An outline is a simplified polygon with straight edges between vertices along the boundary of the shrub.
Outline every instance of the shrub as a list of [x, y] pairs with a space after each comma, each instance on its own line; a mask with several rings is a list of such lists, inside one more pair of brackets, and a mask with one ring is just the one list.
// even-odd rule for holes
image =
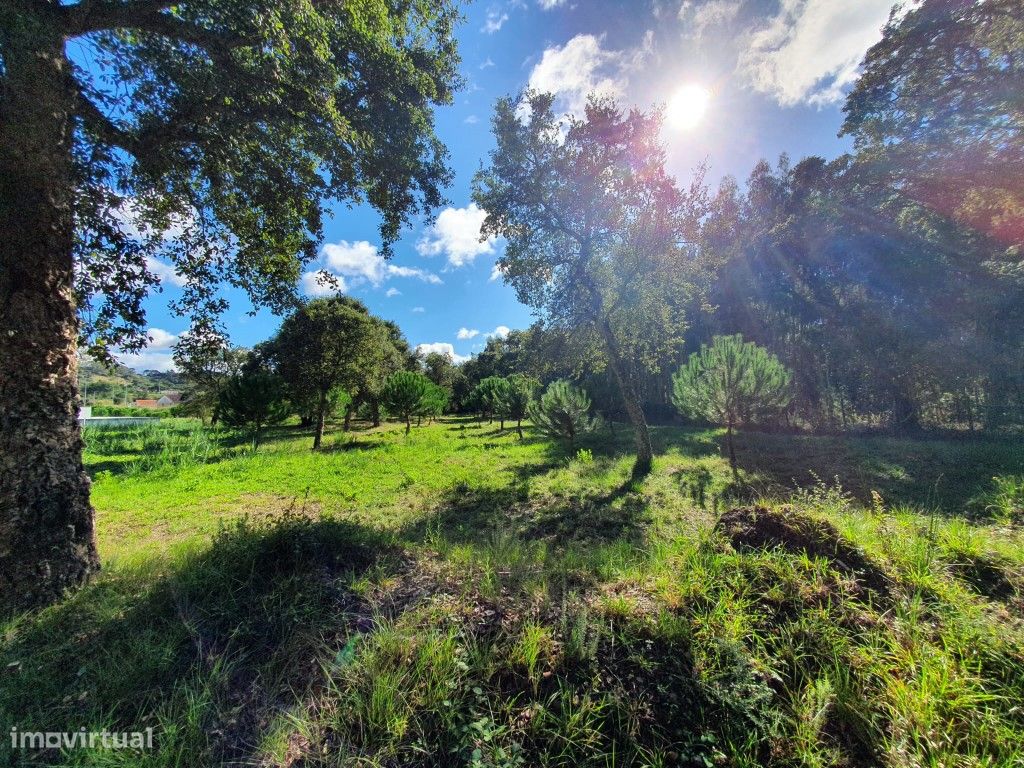
[[563, 379], [550, 383], [541, 398], [529, 406], [529, 416], [534, 425], [543, 433], [551, 437], [573, 443], [578, 436], [594, 429], [597, 421], [589, 414], [591, 401], [585, 392]]

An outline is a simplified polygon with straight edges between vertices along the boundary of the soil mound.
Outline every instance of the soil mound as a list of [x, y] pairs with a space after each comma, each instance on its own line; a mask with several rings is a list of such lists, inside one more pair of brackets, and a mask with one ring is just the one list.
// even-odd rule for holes
[[776, 510], [758, 506], [732, 508], [724, 513], [715, 528], [729, 539], [735, 548], [743, 550], [781, 548], [790, 552], [806, 552], [809, 557], [827, 559], [833, 569], [853, 579], [861, 586], [883, 598], [890, 598], [893, 585], [889, 577], [858, 548], [847, 539], [829, 522], [812, 518], [787, 507]]

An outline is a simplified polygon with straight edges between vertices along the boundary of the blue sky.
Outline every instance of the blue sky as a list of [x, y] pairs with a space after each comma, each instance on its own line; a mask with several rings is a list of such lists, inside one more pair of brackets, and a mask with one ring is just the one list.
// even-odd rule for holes
[[[374, 313], [398, 323], [412, 344], [450, 351], [459, 359], [482, 349], [488, 335], [527, 326], [533, 319], [493, 269], [503, 243], [477, 241], [482, 213], [469, 204], [471, 179], [493, 145], [488, 125], [495, 100], [529, 85], [558, 94], [557, 108], [567, 113], [579, 110], [589, 90], [612, 94], [628, 105], [677, 104], [687, 128], [667, 126], [664, 135], [670, 170], [685, 184], [697, 164], [706, 160], [712, 185], [728, 173], [743, 180], [757, 161], [787, 152], [795, 159], [814, 154], [832, 158], [849, 148], [836, 135], [842, 120], [840, 106], [865, 50], [878, 39], [892, 0], [646, 0], [638, 2], [595, 0], [480, 0], [465, 8], [459, 35], [466, 87], [436, 116], [439, 135], [449, 148], [456, 180], [448, 191], [449, 204], [431, 226], [422, 221], [404, 233], [389, 262], [379, 259], [376, 215], [370, 208], [337, 206], [327, 226], [318, 268], [334, 273], [346, 292], [363, 300]], [[162, 276], [162, 291], [151, 296], [146, 305], [152, 343], [143, 353], [121, 359], [136, 369], [168, 368], [173, 339], [188, 327], [188, 319], [174, 316], [166, 306], [179, 289], [172, 271], [153, 265]], [[226, 291], [231, 307], [224, 318], [233, 344], [248, 346], [272, 336], [281, 320], [265, 311], [250, 316], [251, 307], [239, 291]], [[673, 96], [688, 85], [707, 95], [706, 111], [698, 121], [688, 100], [673, 102]], [[310, 273], [302, 283], [307, 296], [327, 291]]]

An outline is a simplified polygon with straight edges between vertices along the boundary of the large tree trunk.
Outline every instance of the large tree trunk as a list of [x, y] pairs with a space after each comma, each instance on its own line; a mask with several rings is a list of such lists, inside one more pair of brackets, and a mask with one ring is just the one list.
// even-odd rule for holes
[[648, 426], [637, 395], [625, 372], [625, 367], [611, 327], [607, 320], [602, 320], [598, 325], [608, 353], [609, 365], [619, 389], [627, 415], [633, 428], [636, 451], [636, 457], [633, 469], [633, 477], [641, 477], [647, 475], [651, 470], [653, 462], [653, 451]]
[[71, 136], [71, 104], [65, 88], [69, 67], [60, 36], [27, 23], [3, 31], [5, 83], [0, 98], [0, 400], [0, 610], [44, 605], [56, 601], [68, 589], [82, 585], [99, 567], [89, 495], [89, 481], [82, 464], [83, 441], [77, 419], [77, 325], [73, 286], [73, 240]]

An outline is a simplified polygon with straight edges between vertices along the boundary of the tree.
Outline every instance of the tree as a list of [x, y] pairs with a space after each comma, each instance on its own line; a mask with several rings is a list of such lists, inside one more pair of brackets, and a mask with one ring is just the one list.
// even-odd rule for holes
[[490, 421], [497, 412], [500, 398], [500, 391], [505, 385], [504, 378], [499, 376], [489, 376], [478, 383], [470, 397], [481, 416], [486, 418]]
[[710, 346], [704, 345], [700, 352], [692, 355], [673, 377], [673, 402], [680, 413], [725, 425], [730, 465], [735, 480], [739, 480], [732, 430], [738, 425], [761, 421], [783, 410], [790, 401], [790, 373], [773, 354], [751, 342], [744, 342], [741, 335], [716, 337]]
[[183, 334], [175, 346], [173, 355], [176, 367], [187, 384], [180, 412], [187, 415], [198, 415], [204, 421], [215, 412], [222, 391], [227, 381], [240, 373], [249, 356], [248, 350], [230, 346], [221, 335], [205, 337], [192, 333]]
[[539, 384], [536, 380], [520, 374], [515, 374], [502, 380], [505, 384], [496, 390], [497, 408], [500, 418], [515, 421], [519, 439], [523, 440], [522, 420], [528, 416], [530, 406], [533, 401], [534, 394]]
[[953, 0], [926, 0], [892, 16], [880, 41], [866, 53], [862, 74], [846, 101], [843, 133], [854, 137], [858, 157], [883, 183], [909, 197], [988, 234], [1005, 246], [1016, 246], [1018, 265], [1024, 242], [1024, 181], [1019, 170], [1024, 164], [1024, 104], [1020, 97], [1024, 72], [1024, 6], [1017, 0], [987, 0], [983, 2], [957, 2]]
[[278, 333], [269, 346], [269, 356], [296, 399], [312, 414], [314, 423], [314, 451], [321, 447], [326, 417], [332, 405], [332, 393], [352, 389], [357, 385], [360, 371], [373, 365], [376, 351], [380, 349], [383, 333], [380, 323], [375, 323], [362, 303], [346, 297], [313, 299], [284, 320]]
[[598, 337], [633, 428], [636, 445], [635, 475], [649, 472], [653, 458], [649, 432], [637, 389], [637, 371], [654, 366], [665, 350], [678, 346], [687, 321], [681, 310], [692, 290], [686, 243], [694, 240], [704, 194], [701, 173], [688, 194], [681, 192], [664, 169], [660, 113], [621, 112], [612, 101], [590, 98], [583, 118], [570, 117], [562, 124], [553, 112], [553, 95], [529, 92], [521, 99], [500, 99], [493, 121], [497, 147], [474, 181], [474, 199], [487, 213], [482, 233], [506, 237], [507, 247], [499, 262], [504, 280], [515, 288], [519, 300], [543, 316], [549, 324], [564, 329], [587, 329]]
[[251, 429], [253, 450], [258, 448], [263, 427], [283, 421], [289, 415], [289, 406], [284, 397], [285, 391], [284, 383], [277, 375], [259, 371], [249, 371], [243, 374], [232, 377], [226, 384], [220, 393], [217, 408], [218, 419], [228, 427]]
[[423, 360], [423, 367], [425, 375], [436, 385], [451, 390], [455, 379], [457, 369], [454, 364], [452, 357], [448, 353], [430, 352]]
[[412, 371], [400, 371], [389, 376], [382, 391], [382, 401], [389, 412], [405, 421], [406, 426], [405, 433], [409, 434], [411, 430], [411, 418], [419, 413], [430, 390], [431, 383], [423, 374]]
[[[155, 267], [167, 259], [186, 285], [175, 307], [201, 327], [225, 307], [216, 287], [224, 281], [246, 291], [256, 307], [290, 308], [302, 266], [315, 259], [327, 199], [371, 204], [382, 216], [381, 233], [386, 253], [403, 226], [442, 203], [441, 188], [450, 181], [445, 149], [434, 134], [433, 106], [448, 103], [460, 79], [453, 31], [459, 11], [449, 0], [390, 3], [373, 2], [311, 3], [294, 0], [83, 0], [74, 3], [4, 2], [0, 8], [0, 326], [0, 571], [2, 602], [20, 606], [46, 604], [85, 581], [98, 566], [76, 406], [76, 347], [78, 335], [94, 355], [109, 360], [116, 349], [135, 350], [145, 344], [143, 299], [158, 280]], [[88, 50], [78, 62], [69, 52]]]
[[450, 399], [450, 391], [444, 387], [439, 386], [431, 382], [428, 387], [417, 408], [416, 414], [418, 419], [425, 417], [429, 420], [443, 414], [448, 406]]
[[415, 369], [418, 365], [418, 358], [415, 352], [410, 346], [396, 323], [372, 317], [373, 321], [379, 324], [379, 332], [369, 355], [357, 372], [355, 397], [346, 415], [345, 429], [348, 429], [350, 413], [362, 403], [368, 404], [373, 426], [380, 427], [381, 403], [381, 394], [387, 378], [397, 371]]
[[566, 440], [572, 445], [579, 435], [593, 430], [596, 426], [596, 420], [589, 415], [591, 403], [589, 398], [585, 392], [564, 380], [558, 380], [550, 383], [539, 400], [532, 403], [529, 408], [528, 413], [533, 425], [544, 434], [556, 439]]

